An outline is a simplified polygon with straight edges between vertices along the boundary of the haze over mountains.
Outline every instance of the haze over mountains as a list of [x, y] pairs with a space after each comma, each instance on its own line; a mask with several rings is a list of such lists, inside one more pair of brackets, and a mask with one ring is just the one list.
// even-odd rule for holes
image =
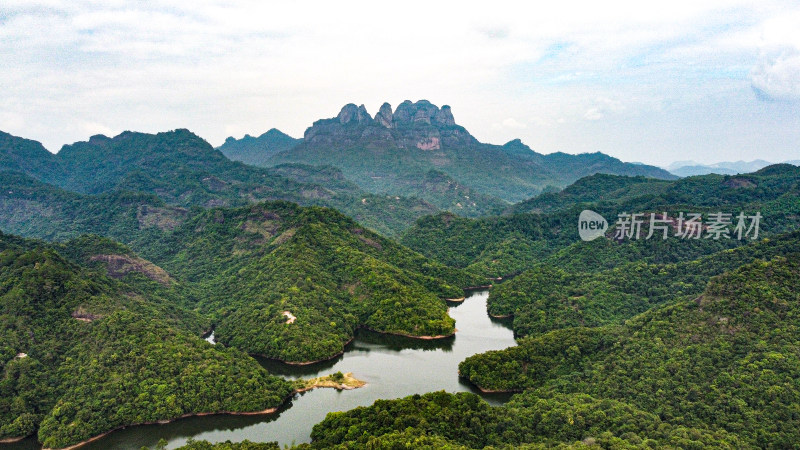
[[[703, 175], [714, 173], [722, 175], [731, 175], [754, 172], [772, 164], [771, 162], [760, 159], [750, 161], [732, 161], [720, 162], [712, 164], [701, 164], [691, 160], [685, 161], [677, 161], [664, 168], [670, 172], [680, 177]], [[783, 161], [788, 164], [799, 165], [800, 160]]]

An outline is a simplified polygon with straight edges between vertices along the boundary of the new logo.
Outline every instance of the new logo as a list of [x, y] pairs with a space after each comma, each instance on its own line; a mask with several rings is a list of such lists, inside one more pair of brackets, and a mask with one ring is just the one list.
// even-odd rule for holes
[[584, 241], [591, 241], [601, 236], [603, 236], [608, 228], [608, 222], [599, 214], [591, 210], [585, 210], [580, 213], [578, 223], [578, 230], [580, 238]]

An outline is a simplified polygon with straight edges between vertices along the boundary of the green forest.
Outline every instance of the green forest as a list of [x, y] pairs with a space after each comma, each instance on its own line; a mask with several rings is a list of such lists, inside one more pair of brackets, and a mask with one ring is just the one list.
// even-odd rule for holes
[[[795, 448], [800, 440], [800, 296], [800, 167], [779, 163], [749, 174], [676, 177], [654, 167], [628, 164], [602, 154], [540, 155], [516, 140], [500, 147], [481, 143], [455, 123], [449, 110], [426, 102], [402, 103], [396, 125], [389, 128], [353, 105], [336, 118], [317, 121], [300, 141], [274, 130], [257, 138], [229, 139], [219, 150], [187, 129], [154, 134], [125, 132], [113, 138], [99, 135], [51, 154], [38, 142], [0, 133], [0, 441], [31, 436], [45, 448], [63, 448], [133, 424], [159, 424], [199, 414], [239, 414], [275, 411], [307, 387], [303, 380], [273, 375], [281, 364], [335, 364], [362, 329], [392, 335], [400, 342], [423, 338], [422, 351], [451, 351], [459, 326], [447, 311], [471, 288], [491, 286], [485, 310], [517, 341], [515, 346], [467, 356], [452, 375], [467, 392], [422, 392], [396, 399], [370, 399], [371, 405], [329, 413], [296, 448]], [[762, 214], [758, 239], [683, 239], [669, 226], [667, 239], [617, 239], [619, 213], [698, 214], [707, 222], [715, 212]], [[183, 448], [193, 450], [279, 449], [275, 438], [214, 443], [191, 438]], [[597, 212], [610, 222], [606, 235], [587, 243], [578, 236], [576, 218], [586, 208]], [[479, 393], [509, 396], [490, 404]], [[416, 374], [392, 373], [386, 377], [412, 377]], [[228, 158], [257, 162], [258, 168]], [[396, 354], [412, 346], [397, 343]], [[202, 339], [213, 330], [215, 343]]]
[[[762, 218], [759, 237], [763, 237], [797, 230], [800, 226], [800, 188], [798, 184], [800, 167], [785, 164], [771, 166], [754, 173], [734, 176], [707, 175], [668, 181], [597, 174], [583, 179], [557, 193], [547, 193], [516, 205], [506, 215], [477, 219], [462, 218], [448, 212], [422, 218], [400, 236], [401, 243], [437, 261], [482, 275], [496, 278], [516, 275], [540, 263], [550, 263], [561, 267], [584, 265], [580, 270], [615, 267], [619, 264], [634, 262], [675, 263], [694, 259], [718, 250], [744, 244], [745, 240], [729, 239], [714, 240], [644, 239], [649, 227], [643, 227], [643, 238], [638, 240], [626, 240], [617, 246], [613, 239], [617, 215], [624, 212], [667, 214], [676, 218], [680, 212], [708, 214], [719, 211], [733, 214], [761, 212]], [[579, 238], [575, 220], [583, 209], [595, 210], [609, 221], [608, 238], [583, 243]]]
[[[217, 340], [252, 353], [292, 362], [302, 362], [328, 358], [339, 354], [359, 326], [378, 331], [414, 336], [444, 336], [454, 333], [454, 324], [442, 299], [462, 297], [464, 288], [483, 283], [481, 278], [431, 261], [365, 228], [336, 211], [320, 208], [302, 208], [290, 203], [266, 203], [235, 209], [214, 209], [192, 218], [166, 236], [140, 244], [141, 252], [179, 278], [192, 284], [204, 294], [197, 307], [215, 321]], [[297, 318], [288, 324], [286, 312]]]
[[623, 402], [652, 413], [671, 424], [725, 432], [738, 437], [744, 446], [782, 448], [792, 447], [800, 439], [798, 419], [800, 388], [798, 384], [798, 296], [796, 283], [800, 270], [800, 255], [796, 253], [753, 262], [711, 279], [702, 294], [679, 297], [632, 318], [619, 325], [558, 330], [521, 339], [518, 346], [502, 351], [473, 356], [462, 363], [460, 373], [484, 389], [520, 390], [538, 396], [586, 394]]
[[[111, 278], [102, 270], [78, 264], [58, 252], [58, 247], [1, 235], [0, 240], [0, 297], [3, 307], [0, 319], [0, 438], [24, 436], [37, 432], [39, 441], [47, 447], [64, 447], [124, 425], [174, 419], [187, 414], [228, 411], [259, 411], [280, 405], [295, 390], [292, 383], [270, 375], [254, 361], [235, 349], [211, 345], [198, 337], [209, 323], [190, 310], [179, 307], [165, 287], [139, 274], [127, 275], [119, 279]], [[107, 243], [87, 239], [71, 244], [74, 256], [108, 247]]]
[[[503, 406], [491, 406], [475, 394], [436, 392], [392, 400], [379, 400], [370, 406], [330, 414], [312, 430], [312, 442], [295, 448], [492, 448], [512, 446], [522, 448], [792, 448], [798, 440], [800, 397], [797, 330], [799, 298], [794, 285], [800, 272], [800, 255], [794, 254], [756, 261], [711, 279], [700, 296], [679, 297], [620, 324], [557, 330], [521, 339], [518, 347], [468, 358], [462, 365], [461, 374], [483, 388], [521, 391]], [[196, 443], [186, 448], [231, 448], [223, 444]]]

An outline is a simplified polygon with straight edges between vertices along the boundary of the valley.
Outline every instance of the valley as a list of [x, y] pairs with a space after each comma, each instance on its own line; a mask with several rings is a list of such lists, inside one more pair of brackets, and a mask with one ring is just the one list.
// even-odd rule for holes
[[[790, 164], [769, 165], [751, 173], [678, 178], [650, 166], [628, 164], [603, 155], [538, 154], [517, 140], [499, 147], [479, 142], [454, 120], [451, 109], [422, 101], [383, 106], [374, 118], [362, 107], [347, 104], [336, 118], [315, 121], [300, 141], [273, 129], [257, 138], [230, 139], [218, 150], [188, 130], [96, 136], [51, 154], [35, 141], [0, 133], [0, 436], [2, 448], [262, 448], [353, 448], [399, 444], [456, 447], [581, 445], [757, 448], [763, 441], [779, 448], [797, 440], [798, 377], [794, 286], [800, 252], [800, 169]], [[708, 222], [718, 212], [760, 214], [759, 236], [687, 239], [673, 220], [687, 211]], [[620, 239], [617, 216], [626, 212], [654, 213], [673, 221], [662, 239]], [[609, 228], [594, 241], [581, 241], [576, 223], [583, 209], [608, 219]]]

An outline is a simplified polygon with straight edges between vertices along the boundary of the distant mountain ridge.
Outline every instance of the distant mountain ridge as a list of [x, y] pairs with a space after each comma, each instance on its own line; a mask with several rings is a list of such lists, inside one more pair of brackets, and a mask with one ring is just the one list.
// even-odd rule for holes
[[[343, 179], [338, 169], [296, 166], [292, 171], [285, 167], [261, 168], [231, 161], [204, 140], [188, 130], [179, 129], [173, 131], [151, 134], [126, 131], [113, 138], [100, 135], [93, 136], [87, 141], [66, 145], [56, 154], [49, 153], [40, 143], [3, 133], [0, 137], [0, 187], [11, 187], [17, 180], [10, 172], [22, 173], [38, 181], [76, 193], [94, 195], [124, 191], [154, 193], [169, 205], [184, 207], [240, 206], [264, 200], [287, 200], [303, 205], [318, 205], [336, 208], [367, 226], [385, 234], [390, 235], [411, 225], [418, 217], [436, 212], [437, 208], [422, 200], [397, 196], [376, 196]], [[6, 192], [2, 196], [12, 198], [17, 194]]]
[[274, 128], [257, 137], [246, 135], [241, 139], [236, 139], [232, 137], [228, 137], [223, 145], [218, 148], [225, 156], [234, 161], [240, 161], [250, 165], [263, 166], [270, 157], [276, 154], [289, 149], [303, 141], [303, 140], [294, 138]]
[[[733, 175], [754, 172], [775, 163], [759, 159], [751, 161], [727, 161], [710, 164], [702, 164], [691, 160], [685, 161], [677, 161], [664, 168], [673, 174], [682, 177], [690, 176], [705, 175], [713, 173], [721, 175]], [[796, 165], [800, 165], [800, 160], [793, 160], [789, 161], [784, 161], [784, 163]]]
[[[419, 197], [439, 207], [446, 208], [453, 203], [453, 198], [442, 199], [437, 193], [446, 189], [431, 189], [429, 184], [417, 185], [417, 181], [433, 170], [445, 175], [453, 181], [487, 197], [483, 203], [474, 201], [474, 195], [463, 194], [459, 202], [465, 211], [451, 210], [464, 215], [492, 210], [498, 199], [507, 202], [517, 202], [533, 196], [550, 187], [561, 188], [584, 176], [600, 173], [674, 179], [673, 175], [657, 167], [623, 162], [602, 153], [574, 155], [559, 153], [545, 155], [537, 153], [517, 139], [500, 146], [480, 142], [456, 122], [449, 105], [439, 107], [426, 100], [413, 101], [405, 100], [393, 110], [389, 103], [384, 103], [375, 115], [371, 116], [364, 105], [346, 104], [335, 117], [315, 121], [305, 132], [302, 142], [293, 147], [274, 154], [262, 165], [269, 166], [284, 163], [298, 163], [335, 166], [341, 169], [346, 177], [368, 191], [377, 194], [393, 194], [399, 192]], [[463, 205], [473, 203], [476, 211], [468, 211]]]
[[775, 164], [749, 174], [726, 176], [713, 174], [670, 181], [598, 174], [580, 180], [562, 191], [547, 193], [512, 206], [504, 216], [475, 219], [456, 217], [448, 213], [422, 218], [402, 235], [401, 243], [437, 261], [491, 277], [514, 275], [552, 258], [574, 265], [585, 256], [581, 271], [602, 267], [611, 268], [618, 262], [647, 259], [652, 262], [669, 263], [723, 249], [725, 245], [737, 245], [742, 243], [735, 239], [698, 239], [691, 245], [676, 245], [669, 240], [633, 240], [623, 245], [609, 237], [586, 243], [579, 238], [575, 220], [584, 209], [590, 209], [611, 220], [622, 212], [666, 212], [674, 218], [681, 212], [713, 213], [721, 211], [733, 214], [761, 212], [760, 237], [797, 230], [800, 223], [800, 167], [787, 164]]

